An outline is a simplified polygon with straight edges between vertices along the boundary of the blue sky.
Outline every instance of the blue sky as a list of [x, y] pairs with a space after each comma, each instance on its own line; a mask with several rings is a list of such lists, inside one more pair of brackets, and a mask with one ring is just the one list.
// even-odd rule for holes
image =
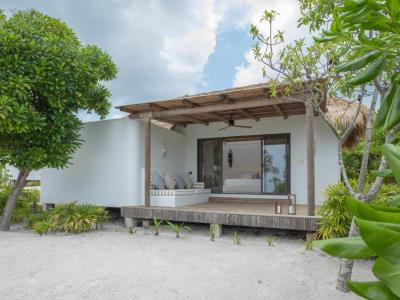
[[[62, 19], [74, 30], [83, 43], [95, 44], [110, 54], [118, 67], [118, 77], [108, 85], [112, 95], [111, 101], [114, 106], [157, 99], [166, 99], [183, 95], [227, 88], [262, 82], [261, 65], [254, 60], [250, 51], [252, 41], [249, 32], [250, 24], [258, 22], [264, 9], [273, 9], [281, 13], [276, 22], [278, 28], [285, 31], [288, 42], [298, 38], [308, 36], [307, 29], [297, 29], [298, 7], [296, 0], [193, 0], [189, 1], [179, 0], [84, 0], [2, 0], [0, 8], [5, 10], [9, 16], [14, 10], [34, 8], [53, 17]], [[115, 118], [123, 114], [113, 108], [107, 118]], [[82, 120], [96, 120], [96, 116], [82, 114]]]

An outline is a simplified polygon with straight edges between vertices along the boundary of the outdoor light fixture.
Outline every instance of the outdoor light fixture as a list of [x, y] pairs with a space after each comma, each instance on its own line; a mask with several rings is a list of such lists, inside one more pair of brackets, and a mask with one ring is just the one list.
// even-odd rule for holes
[[163, 156], [165, 159], [167, 152], [166, 147], [164, 143], [161, 145], [162, 158]]
[[296, 194], [288, 194], [288, 199], [289, 203], [288, 208], [288, 214], [291, 215], [295, 215], [296, 213]]
[[275, 201], [275, 214], [282, 214], [282, 206], [280, 202], [279, 201]]

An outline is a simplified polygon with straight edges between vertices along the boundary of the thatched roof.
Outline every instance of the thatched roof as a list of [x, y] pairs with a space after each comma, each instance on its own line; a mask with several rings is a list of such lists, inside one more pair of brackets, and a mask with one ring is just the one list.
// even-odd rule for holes
[[[343, 134], [347, 128], [351, 125], [357, 112], [358, 103], [352, 103], [351, 101], [332, 96], [328, 96], [326, 109], [327, 109], [325, 116], [327, 120], [330, 124], [336, 131], [339, 136]], [[365, 135], [366, 126], [366, 122], [369, 109], [364, 105], [361, 106], [360, 112], [357, 118], [355, 126], [351, 134], [348, 138], [344, 146], [348, 148], [354, 148]]]

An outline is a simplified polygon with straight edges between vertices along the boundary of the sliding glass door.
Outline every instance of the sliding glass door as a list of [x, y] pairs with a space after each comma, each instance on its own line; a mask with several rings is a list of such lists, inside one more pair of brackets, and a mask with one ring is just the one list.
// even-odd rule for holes
[[290, 168], [289, 161], [289, 134], [279, 134], [277, 135], [270, 135], [265, 137], [263, 148], [263, 193], [270, 194], [289, 194], [289, 172]]
[[198, 177], [200, 181], [205, 183], [205, 187], [211, 189], [211, 193], [221, 193], [222, 190], [221, 185], [222, 176], [221, 147], [221, 139], [203, 139], [198, 141]]
[[270, 135], [239, 137], [204, 139], [198, 140], [198, 180], [204, 182], [206, 187], [211, 189], [212, 193], [239, 194], [280, 194], [284, 195], [290, 193], [290, 139], [289, 134], [274, 134]]

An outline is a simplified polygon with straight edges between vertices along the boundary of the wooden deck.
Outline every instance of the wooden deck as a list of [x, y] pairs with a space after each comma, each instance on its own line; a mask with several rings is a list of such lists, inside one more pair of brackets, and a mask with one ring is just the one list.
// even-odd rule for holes
[[[220, 203], [209, 202], [205, 203], [173, 208], [169, 207], [159, 207], [129, 206], [120, 208], [122, 217], [136, 219], [149, 220], [154, 218], [173, 221], [214, 224], [255, 227], [311, 231], [315, 231], [320, 217], [316, 216], [307, 216], [307, 205], [297, 205], [297, 215], [291, 215], [285, 214], [279, 215], [274, 213], [275, 208], [273, 204], [255, 203], [256, 204], [242, 203]], [[283, 212], [287, 213], [287, 207], [283, 206]]]

